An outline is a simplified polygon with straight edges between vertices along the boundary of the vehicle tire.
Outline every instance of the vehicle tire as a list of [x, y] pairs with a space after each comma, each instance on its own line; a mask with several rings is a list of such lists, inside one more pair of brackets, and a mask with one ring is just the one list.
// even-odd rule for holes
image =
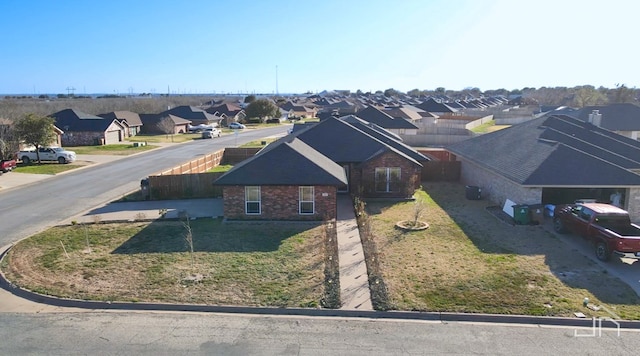
[[59, 164], [63, 164], [67, 163], [66, 159], [63, 157], [59, 157], [58, 160], [57, 160]]
[[567, 232], [567, 231], [563, 223], [560, 218], [555, 218], [553, 222], [553, 225], [554, 229], [557, 233], [564, 234]]
[[596, 243], [595, 250], [596, 256], [599, 260], [603, 261], [607, 261], [611, 258], [611, 253], [608, 248], [607, 244], [604, 242], [600, 241]]
[[21, 158], [21, 159], [23, 163], [23, 164], [28, 165], [29, 165], [31, 160], [30, 159], [29, 157], [25, 156]]

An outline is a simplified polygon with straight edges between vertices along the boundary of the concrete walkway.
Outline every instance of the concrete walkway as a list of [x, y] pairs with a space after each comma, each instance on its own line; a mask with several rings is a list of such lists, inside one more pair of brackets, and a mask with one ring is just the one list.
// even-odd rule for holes
[[349, 310], [373, 310], [371, 300], [371, 296], [368, 279], [367, 269], [362, 245], [356, 220], [352, 202], [349, 196], [343, 195], [338, 196], [337, 217], [337, 232], [339, 263], [342, 309]]

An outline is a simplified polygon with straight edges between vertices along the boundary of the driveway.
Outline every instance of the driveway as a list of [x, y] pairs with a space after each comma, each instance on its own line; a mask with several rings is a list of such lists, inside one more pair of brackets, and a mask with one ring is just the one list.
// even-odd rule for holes
[[62, 223], [69, 223], [74, 220], [79, 223], [101, 221], [125, 221], [159, 219], [161, 210], [166, 209], [165, 218], [177, 218], [181, 216], [183, 212], [191, 218], [206, 218], [210, 217], [214, 218], [223, 216], [223, 203], [222, 199], [188, 199], [184, 200], [143, 201], [127, 202], [115, 202], [106, 204], [66, 220]]

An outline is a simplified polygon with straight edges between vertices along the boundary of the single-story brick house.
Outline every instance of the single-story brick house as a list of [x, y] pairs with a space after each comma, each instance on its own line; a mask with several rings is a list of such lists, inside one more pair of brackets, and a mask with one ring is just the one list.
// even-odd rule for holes
[[290, 135], [267, 146], [253, 157], [242, 162], [217, 179], [213, 184], [223, 186], [224, 213], [225, 219], [238, 220], [320, 220], [335, 219], [337, 212], [337, 191], [339, 186], [343, 186], [348, 182], [341, 166], [332, 161], [293, 136]]
[[108, 119], [97, 116], [84, 113], [74, 109], [66, 109], [50, 115], [55, 121], [55, 126], [62, 130], [61, 143], [64, 146], [79, 146], [116, 144], [122, 142], [125, 136], [127, 126], [116, 119]]
[[397, 136], [378, 126], [365, 121], [352, 115], [339, 118], [328, 118], [316, 124], [301, 130], [295, 130], [292, 134], [322, 154], [341, 166], [346, 172], [349, 184], [340, 188], [340, 192], [349, 192], [363, 197], [410, 198], [420, 186], [422, 163], [430, 159], [401, 142]]
[[111, 120], [116, 119], [122, 124], [128, 128], [125, 132], [125, 137], [131, 137], [135, 136], [140, 133], [143, 125], [139, 114], [129, 111], [116, 111], [103, 114], [99, 114], [98, 116]]
[[592, 199], [607, 202], [616, 191], [622, 193], [622, 206], [629, 211], [633, 221], [640, 221], [640, 142], [566, 115], [552, 115], [539, 118], [501, 130], [479, 136], [448, 146], [447, 150], [456, 155], [461, 164], [461, 179], [463, 183], [480, 187], [485, 198], [501, 206], [508, 199], [518, 204], [557, 204], [570, 203], [578, 199]]
[[147, 134], [174, 134], [187, 133], [189, 130], [189, 125], [193, 122], [170, 114], [140, 114], [140, 118], [143, 124], [142, 129], [142, 133]]

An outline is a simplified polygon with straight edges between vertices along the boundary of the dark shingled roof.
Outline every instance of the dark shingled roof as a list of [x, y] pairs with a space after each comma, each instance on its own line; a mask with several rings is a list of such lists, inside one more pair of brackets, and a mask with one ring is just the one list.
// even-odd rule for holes
[[218, 122], [221, 118], [213, 115], [199, 108], [185, 105], [186, 106], [178, 106], [160, 113], [160, 115], [164, 115], [168, 114], [176, 116], [190, 121], [205, 122]]
[[111, 112], [103, 114], [97, 115], [106, 119], [115, 120], [113, 119], [124, 120], [131, 127], [142, 126], [142, 122], [139, 114], [129, 111], [114, 111], [116, 112]]
[[242, 162], [217, 179], [213, 184], [220, 185], [318, 185], [341, 186], [348, 184], [344, 169], [294, 136], [290, 135], [270, 144], [253, 157]]
[[390, 115], [372, 106], [368, 106], [368, 107], [364, 109], [357, 112], [357, 116], [362, 119], [369, 122], [373, 123], [383, 128], [388, 129], [418, 129], [418, 127], [412, 123], [406, 120], [402, 119], [397, 119]]
[[350, 124], [375, 138], [388, 145], [419, 162], [431, 161], [431, 159], [422, 154], [411, 147], [403, 143], [401, 138], [394, 134], [374, 124], [361, 119], [353, 115], [340, 118], [340, 119], [350, 123]]
[[595, 110], [598, 110], [601, 115], [601, 127], [613, 131], [640, 131], [640, 107], [629, 103], [619, 103], [603, 106], [589, 106], [569, 114], [570, 115], [577, 118], [582, 121], [588, 122], [589, 115]]
[[442, 113], [447, 112], [453, 113], [459, 111], [441, 102], [437, 101], [433, 98], [431, 98], [421, 104], [415, 105], [419, 108], [424, 110], [428, 112]]
[[104, 132], [112, 124], [114, 120], [108, 119], [93, 115], [84, 113], [74, 109], [66, 109], [50, 115], [55, 121], [55, 126], [66, 132]]
[[369, 160], [387, 151], [392, 151], [396, 153], [417, 165], [422, 166], [418, 161], [387, 144], [357, 128], [343, 120], [330, 117], [306, 129], [294, 134], [300, 139], [313, 148], [337, 163], [361, 163]]
[[531, 120], [531, 121], [450, 145], [446, 148], [453, 153], [477, 165], [525, 186], [583, 187], [606, 186], [631, 186], [640, 185], [640, 175], [633, 173], [632, 169], [640, 169], [640, 142], [616, 134], [565, 115], [555, 115]]

